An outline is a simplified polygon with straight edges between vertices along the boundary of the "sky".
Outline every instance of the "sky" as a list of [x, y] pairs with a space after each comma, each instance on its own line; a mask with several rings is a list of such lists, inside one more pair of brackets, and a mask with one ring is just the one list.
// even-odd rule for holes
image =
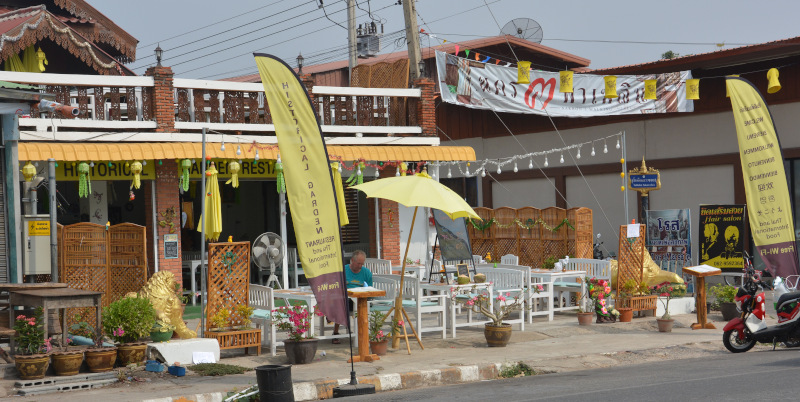
[[[591, 60], [590, 68], [603, 68], [654, 61], [670, 50], [681, 55], [702, 53], [800, 36], [796, 18], [800, 13], [800, 1], [782, 0], [758, 2], [738, 0], [602, 1], [476, 0], [417, 0], [418, 25], [431, 35], [422, 37], [422, 47], [498, 35], [505, 24], [516, 18], [531, 18], [542, 27], [543, 45]], [[132, 3], [115, 0], [87, 0], [91, 4], [138, 40], [137, 61], [127, 65], [140, 75], [155, 62], [154, 49], [159, 44], [164, 51], [162, 65], [170, 66], [178, 78], [218, 79], [256, 73], [252, 52], [271, 53], [295, 66], [298, 53], [302, 53], [308, 65], [347, 59], [347, 31], [336, 23], [346, 26], [346, 0], [324, 0], [324, 9], [319, 7], [320, 0], [230, 0], [226, 2], [203, 0], [138, 0]], [[383, 54], [405, 49], [403, 11], [397, 0], [357, 0], [356, 16], [357, 24], [373, 20], [384, 23], [384, 39], [381, 44]]]

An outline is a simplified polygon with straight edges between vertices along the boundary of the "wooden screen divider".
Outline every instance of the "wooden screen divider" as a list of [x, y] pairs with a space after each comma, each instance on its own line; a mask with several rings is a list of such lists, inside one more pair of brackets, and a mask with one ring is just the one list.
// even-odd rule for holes
[[[138, 292], [147, 280], [146, 227], [129, 223], [110, 226], [107, 230], [104, 225], [89, 223], [79, 223], [65, 226], [57, 225], [59, 280], [71, 288], [103, 292], [101, 300], [103, 308], [131, 292]], [[67, 310], [68, 326], [77, 323], [75, 315], [84, 315], [83, 319], [92, 326], [96, 325], [93, 308], [73, 308]]]
[[[562, 258], [567, 255], [577, 258], [592, 258], [593, 244], [593, 229], [592, 210], [588, 208], [572, 208], [568, 210], [555, 207], [540, 209], [532, 207], [525, 207], [518, 209], [504, 207], [493, 209], [479, 207], [473, 209], [484, 220], [475, 224], [481, 227], [493, 219], [495, 222], [481, 230], [468, 223], [467, 227], [473, 254], [485, 257], [487, 253], [491, 253], [493, 261], [499, 261], [502, 255], [509, 254], [517, 255], [520, 259], [519, 264], [534, 267], [541, 267], [547, 257]], [[565, 218], [574, 229], [563, 223]], [[548, 229], [560, 226], [556, 231]]]
[[[633, 280], [638, 288], [643, 280], [644, 262], [644, 256], [646, 252], [644, 236], [646, 232], [646, 225], [639, 223], [639, 236], [635, 238], [627, 238], [627, 225], [621, 225], [619, 235], [619, 248], [618, 269], [616, 289], [618, 289], [629, 280]], [[657, 296], [653, 295], [643, 295], [641, 296], [633, 296], [626, 299], [619, 299], [617, 303], [620, 307], [632, 308], [636, 312], [650, 311], [654, 317], [656, 310]]]
[[209, 243], [209, 250], [207, 286], [208, 300], [206, 311], [206, 317], [210, 328], [211, 318], [221, 309], [226, 308], [230, 313], [229, 325], [235, 327], [242, 324], [242, 319], [236, 311], [236, 305], [249, 305], [250, 253], [250, 242], [231, 242], [229, 243]]

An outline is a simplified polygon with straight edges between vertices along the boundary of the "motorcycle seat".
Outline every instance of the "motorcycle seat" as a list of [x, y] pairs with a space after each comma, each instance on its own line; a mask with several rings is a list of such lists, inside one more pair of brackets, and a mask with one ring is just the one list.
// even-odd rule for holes
[[798, 291], [794, 292], [786, 293], [780, 296], [776, 304], [778, 308], [784, 303], [788, 301], [800, 299], [800, 291]]

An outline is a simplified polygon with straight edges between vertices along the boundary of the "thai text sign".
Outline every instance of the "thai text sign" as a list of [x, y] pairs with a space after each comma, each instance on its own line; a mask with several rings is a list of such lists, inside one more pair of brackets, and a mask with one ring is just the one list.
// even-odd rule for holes
[[743, 253], [744, 247], [744, 241], [742, 237], [744, 233], [745, 205], [700, 205], [700, 212], [699, 238], [700, 248], [699, 264], [705, 264], [720, 268], [741, 271], [744, 265]]
[[732, 105], [739, 147], [752, 237], [758, 252], [773, 276], [785, 277], [798, 274], [798, 264], [791, 202], [780, 144], [769, 110], [763, 98], [749, 81], [736, 77], [727, 77], [726, 82]]
[[629, 176], [631, 189], [655, 189], [659, 187], [659, 174], [630, 174]]
[[691, 261], [691, 250], [690, 209], [672, 209], [670, 210], [650, 210], [646, 211], [647, 226], [646, 245], [650, 250], [653, 260], [657, 263], [663, 261]]
[[[483, 109], [501, 112], [534, 114], [565, 117], [578, 117], [678, 112], [693, 112], [693, 101], [686, 99], [685, 81], [692, 78], [690, 71], [645, 75], [617, 75], [617, 98], [606, 100], [604, 77], [600, 75], [574, 74], [572, 94], [558, 92], [559, 72], [530, 71], [530, 84], [517, 84], [517, 69], [470, 60], [436, 51], [436, 62], [441, 95], [444, 102], [477, 109]], [[656, 100], [645, 99], [645, 82], [648, 78], [657, 80]]]

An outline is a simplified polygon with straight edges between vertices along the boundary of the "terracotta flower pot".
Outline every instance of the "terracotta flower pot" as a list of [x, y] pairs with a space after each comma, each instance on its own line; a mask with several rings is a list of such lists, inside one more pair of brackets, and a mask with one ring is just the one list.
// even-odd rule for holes
[[498, 326], [488, 323], [485, 325], [484, 332], [485, 338], [489, 347], [506, 347], [512, 335], [512, 328], [511, 324], [504, 323]]
[[104, 347], [102, 348], [94, 348], [86, 349], [85, 354], [85, 359], [90, 372], [96, 373], [112, 371], [117, 358], [117, 347]]
[[595, 313], [593, 312], [579, 312], [577, 313], [578, 321], [579, 325], [583, 326], [587, 326], [592, 324], [594, 317]]
[[312, 362], [316, 353], [318, 345], [318, 339], [304, 339], [299, 341], [289, 340], [284, 341], [284, 347], [288, 360], [290, 364], [307, 364]]
[[57, 376], [66, 376], [78, 374], [84, 359], [84, 352], [79, 350], [74, 351], [61, 351], [52, 353], [52, 362], [54, 370]]
[[388, 350], [388, 340], [384, 340], [382, 341], [370, 341], [370, 349], [372, 353], [377, 355], [380, 356], [386, 355]]
[[725, 302], [720, 304], [720, 310], [722, 314], [724, 321], [729, 321], [735, 318], [740, 316], [740, 313], [737, 308], [735, 302]]
[[117, 359], [122, 366], [126, 366], [130, 364], [138, 364], [144, 361], [147, 344], [143, 342], [134, 342], [130, 343], [125, 343], [118, 346], [117, 351]]
[[36, 354], [32, 355], [15, 355], [15, 365], [20, 378], [23, 380], [32, 380], [44, 378], [46, 372], [50, 363], [50, 356], [45, 354]]
[[632, 316], [633, 312], [632, 308], [618, 308], [619, 313], [620, 313], [618, 321], [623, 322], [631, 322], [632, 320]]
[[657, 323], [659, 332], [671, 332], [673, 327], [674, 321], [673, 319], [659, 319], [661, 318], [657, 319]]

